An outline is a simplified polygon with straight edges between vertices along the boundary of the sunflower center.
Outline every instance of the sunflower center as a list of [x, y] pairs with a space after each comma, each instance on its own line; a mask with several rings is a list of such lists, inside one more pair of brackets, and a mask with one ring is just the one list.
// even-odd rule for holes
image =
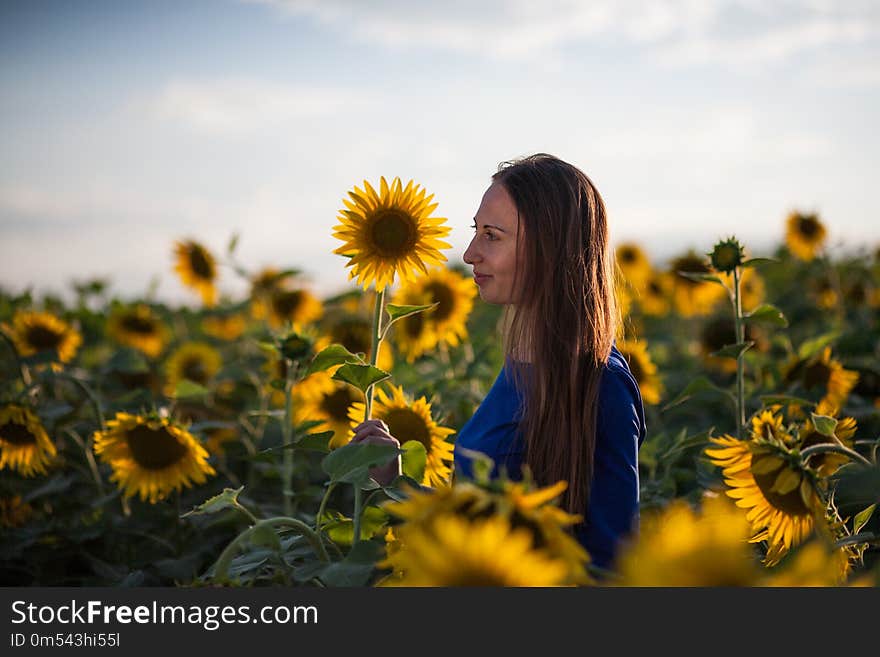
[[137, 315], [130, 314], [124, 316], [121, 321], [121, 324], [126, 331], [139, 334], [148, 335], [155, 333], [155, 324], [151, 319]]
[[0, 438], [13, 445], [27, 445], [36, 443], [36, 438], [29, 430], [26, 426], [15, 422], [9, 422], [0, 427]]
[[636, 262], [636, 255], [635, 250], [629, 248], [625, 248], [620, 250], [620, 260], [625, 263], [630, 264]]
[[438, 282], [432, 282], [427, 285], [426, 289], [431, 295], [431, 303], [440, 303], [432, 312], [432, 319], [439, 322], [448, 318], [451, 314], [454, 308], [454, 296], [452, 291], [448, 286]]
[[415, 224], [410, 216], [396, 209], [389, 209], [378, 213], [369, 228], [369, 236], [372, 247], [383, 257], [399, 257], [409, 254], [418, 240], [418, 232]]
[[419, 337], [422, 333], [424, 326], [424, 318], [422, 317], [423, 313], [417, 313], [404, 318], [403, 317], [404, 330], [406, 335], [414, 339]]
[[649, 282], [647, 287], [649, 294], [655, 296], [662, 296], [662, 290], [660, 284], [653, 280]]
[[294, 314], [301, 304], [303, 300], [302, 290], [288, 290], [286, 291], [278, 291], [274, 292], [271, 298], [272, 307], [275, 313], [282, 317], [288, 317]]
[[207, 280], [213, 280], [214, 276], [214, 268], [206, 252], [200, 246], [192, 246], [189, 252], [189, 257], [192, 270], [199, 278]]
[[[691, 273], [709, 273], [709, 267], [703, 261], [696, 257], [692, 256], [686, 256], [678, 259], [673, 262], [673, 270]], [[677, 276], [677, 282], [689, 287], [696, 287], [705, 284], [701, 281], [697, 281], [681, 276]]]
[[431, 450], [431, 438], [430, 431], [423, 418], [408, 408], [395, 408], [389, 410], [382, 419], [387, 423], [390, 433], [398, 439], [402, 444], [410, 440], [417, 440], [423, 445], [429, 454]]
[[56, 349], [62, 338], [62, 334], [55, 331], [44, 326], [31, 326], [27, 332], [27, 343], [39, 351], [45, 350]]
[[831, 374], [830, 368], [824, 363], [820, 361], [806, 367], [804, 373], [804, 384], [806, 388], [810, 389], [818, 386], [827, 384]]
[[334, 420], [338, 422], [347, 422], [348, 418], [348, 408], [354, 400], [353, 396], [347, 387], [343, 387], [336, 390], [324, 396], [321, 403], [321, 409]]
[[205, 362], [200, 358], [192, 356], [186, 359], [182, 365], [181, 370], [184, 378], [188, 379], [196, 383], [203, 384], [207, 381], [208, 375]]
[[152, 429], [147, 426], [137, 426], [127, 432], [127, 441], [134, 460], [143, 468], [149, 470], [161, 470], [178, 462], [187, 452], [187, 448], [164, 427], [157, 429]]
[[818, 222], [811, 217], [807, 216], [808, 217], [800, 217], [798, 224], [798, 232], [806, 238], [812, 238], [816, 236], [818, 232]]
[[341, 322], [337, 324], [332, 328], [331, 333], [333, 340], [343, 345], [350, 351], [354, 353], [369, 353], [371, 346], [370, 325], [363, 321], [354, 319]]
[[810, 510], [803, 501], [800, 492], [800, 486], [795, 486], [789, 493], [782, 494], [772, 489], [780, 473], [785, 467], [766, 473], [754, 474], [754, 465], [757, 461], [753, 455], [752, 474], [764, 497], [771, 506], [789, 516], [798, 516], [810, 514]]

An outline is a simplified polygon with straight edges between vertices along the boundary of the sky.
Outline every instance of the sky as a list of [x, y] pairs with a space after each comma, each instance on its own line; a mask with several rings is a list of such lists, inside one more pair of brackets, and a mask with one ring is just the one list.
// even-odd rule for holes
[[[158, 298], [170, 302], [198, 302], [173, 273], [173, 242], [195, 238], [221, 257], [232, 235], [240, 235], [234, 261], [251, 272], [266, 266], [301, 268], [307, 284], [322, 295], [351, 288], [332, 230], [346, 193], [365, 179], [377, 186], [379, 177], [412, 179], [431, 193], [452, 228], [448, 261], [460, 263], [481, 198], [500, 162], [536, 152], [551, 153], [579, 167], [591, 178], [607, 204], [612, 242], [636, 241], [660, 267], [689, 247], [705, 253], [719, 239], [735, 233], [755, 256], [769, 253], [783, 238], [785, 218], [790, 211], [817, 212], [828, 228], [833, 254], [874, 247], [880, 242], [880, 197], [873, 193], [880, 164], [880, 2], [765, 0], [534, 0], [420, 2], [416, 0], [178, 0], [46, 2], [0, 0], [0, 289], [69, 295], [72, 282], [105, 277], [117, 296], [139, 297], [152, 285]], [[247, 287], [225, 258], [219, 288], [234, 298]]]

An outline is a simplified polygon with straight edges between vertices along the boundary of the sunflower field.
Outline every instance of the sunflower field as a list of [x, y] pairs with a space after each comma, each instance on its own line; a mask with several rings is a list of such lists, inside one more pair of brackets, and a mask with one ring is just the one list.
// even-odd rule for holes
[[[734, 237], [721, 238], [708, 254], [688, 251], [661, 265], [637, 242], [616, 245], [623, 322], [616, 342], [641, 386], [649, 432], [640, 452], [641, 530], [622, 547], [613, 569], [599, 570], [568, 529], [580, 520], [557, 505], [566, 483], [540, 487], [529, 479], [490, 478], [491, 462], [479, 462], [473, 481], [451, 477], [455, 433], [472, 415], [501, 369], [503, 308], [481, 302], [469, 270], [447, 263], [448, 220], [434, 215], [439, 204], [420, 185], [382, 178], [375, 189], [368, 181], [346, 193], [333, 231], [341, 267], [349, 267], [353, 287], [331, 298], [318, 298], [291, 262], [257, 271], [238, 261], [234, 235], [221, 257], [190, 236], [169, 247], [169, 266], [192, 292], [191, 304], [174, 308], [151, 298], [112, 298], [104, 281], [76, 285], [76, 302], [1, 290], [0, 308], [0, 584], [13, 586], [876, 586], [880, 577], [880, 465], [880, 250], [833, 257], [821, 217], [795, 212], [785, 219], [786, 239], [773, 252], [756, 257]], [[350, 443], [353, 428], [369, 417], [385, 421], [402, 448]], [[403, 474], [387, 487], [370, 478], [370, 470], [400, 459]], [[234, 299], [217, 292], [223, 276], [246, 279], [249, 293]]]

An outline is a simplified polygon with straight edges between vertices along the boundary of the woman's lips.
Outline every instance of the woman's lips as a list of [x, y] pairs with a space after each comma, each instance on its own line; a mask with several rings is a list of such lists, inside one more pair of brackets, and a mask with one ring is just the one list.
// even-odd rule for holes
[[480, 285], [491, 277], [490, 275], [474, 274], [474, 279], [477, 285]]

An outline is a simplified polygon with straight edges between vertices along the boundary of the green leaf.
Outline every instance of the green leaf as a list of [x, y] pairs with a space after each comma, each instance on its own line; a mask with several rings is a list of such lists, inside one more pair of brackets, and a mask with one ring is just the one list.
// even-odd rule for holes
[[281, 542], [277, 533], [273, 527], [268, 525], [257, 524], [251, 532], [249, 539], [252, 545], [257, 546], [266, 547], [277, 552], [281, 550]]
[[327, 586], [332, 587], [361, 587], [367, 584], [373, 573], [376, 568], [371, 564], [366, 564], [352, 563], [344, 561], [330, 564], [320, 576], [321, 581]]
[[387, 304], [385, 308], [390, 318], [389, 325], [394, 322], [405, 317], [434, 308], [440, 305], [438, 301], [436, 303], [424, 305], [403, 305]]
[[855, 516], [853, 522], [853, 533], [857, 535], [868, 522], [872, 516], [878, 504], [875, 503], [864, 509]]
[[313, 451], [317, 451], [326, 453], [330, 451], [329, 443], [334, 433], [333, 431], [324, 431], [326, 432], [315, 433], [306, 435], [297, 441], [294, 445], [296, 449], [301, 449]]
[[236, 232], [234, 232], [231, 237], [228, 243], [227, 248], [227, 254], [232, 255], [236, 248], [238, 244], [240, 235]]
[[385, 371], [371, 365], [364, 365], [347, 363], [336, 371], [332, 377], [333, 379], [343, 381], [352, 385], [365, 393], [369, 387], [383, 380], [390, 378], [391, 374]]
[[386, 464], [401, 453], [397, 447], [385, 445], [365, 444], [354, 444], [350, 443], [333, 451], [323, 459], [321, 465], [323, 470], [331, 477], [331, 481], [357, 484], [366, 482], [369, 478], [368, 468]]
[[838, 420], [832, 417], [818, 414], [811, 412], [811, 420], [817, 432], [824, 436], [832, 438], [834, 437], [834, 432], [838, 423]]
[[727, 391], [717, 386], [705, 377], [699, 377], [690, 382], [676, 397], [663, 407], [664, 411], [680, 404], [698, 394], [706, 392], [710, 392], [722, 395], [729, 399], [733, 400], [732, 395]]
[[182, 518], [191, 516], [215, 513], [230, 508], [234, 508], [238, 506], [238, 496], [245, 487], [241, 485], [238, 489], [225, 488], [221, 493], [210, 498], [190, 511], [180, 516]]
[[742, 263], [742, 267], [754, 266], [759, 264], [774, 263], [780, 262], [774, 258], [759, 257], [748, 259]]
[[417, 481], [423, 481], [427, 458], [425, 446], [417, 440], [409, 440], [400, 446], [403, 451], [401, 468], [403, 473]]
[[697, 272], [677, 271], [677, 274], [695, 282], [714, 282], [726, 287], [723, 281], [718, 276], [714, 274]]
[[210, 391], [205, 387], [188, 379], [183, 379], [176, 384], [173, 396], [176, 399], [192, 399], [204, 397], [210, 394]]
[[750, 340], [745, 342], [736, 344], [726, 345], [719, 350], [712, 353], [711, 355], [721, 358], [730, 358], [734, 359], [738, 358], [740, 354], [744, 352], [756, 343]]
[[[388, 513], [376, 506], [367, 506], [363, 508], [361, 519], [361, 539], [365, 540], [384, 532], [388, 519]], [[337, 545], [344, 546], [352, 545], [353, 539], [353, 519], [342, 517], [335, 521], [325, 524], [322, 528]]]
[[836, 482], [835, 493], [835, 499], [841, 507], [846, 507], [858, 509], [863, 509], [870, 505], [880, 503], [880, 466], [876, 465], [867, 466], [859, 463], [850, 463], [839, 468], [833, 477]]
[[841, 334], [835, 331], [827, 333], [806, 341], [801, 344], [798, 350], [798, 355], [799, 359], [804, 360], [809, 358], [818, 353], [827, 346], [836, 340]]
[[304, 376], [307, 376], [316, 372], [324, 371], [336, 365], [347, 363], [352, 363], [363, 364], [364, 361], [358, 356], [352, 353], [341, 344], [332, 344], [315, 355]]
[[749, 313], [744, 316], [744, 320], [751, 323], [763, 324], [772, 326], [783, 327], [788, 327], [788, 321], [780, 310], [771, 304], [762, 304]]
[[256, 344], [259, 349], [271, 357], [277, 357], [280, 353], [278, 346], [273, 342], [264, 341], [260, 340], [261, 341], [256, 341]]

